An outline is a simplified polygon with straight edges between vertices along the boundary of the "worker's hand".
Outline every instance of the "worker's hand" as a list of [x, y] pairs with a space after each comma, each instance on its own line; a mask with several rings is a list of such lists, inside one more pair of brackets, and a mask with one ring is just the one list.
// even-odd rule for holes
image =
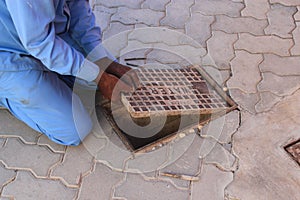
[[129, 67], [113, 61], [107, 58], [103, 58], [103, 59], [97, 61], [96, 63], [99, 67], [101, 69], [107, 73], [113, 75], [118, 78], [122, 80], [122, 81], [130, 86], [134, 89], [135, 89], [140, 85], [139, 80], [135, 72], [135, 70]]
[[131, 86], [125, 83], [117, 77], [113, 75], [106, 72], [103, 72], [99, 77], [100, 80], [96, 80], [98, 83], [98, 87], [103, 96], [108, 99], [114, 102], [116, 102], [120, 100], [120, 96], [121, 92], [129, 92], [133, 90]]

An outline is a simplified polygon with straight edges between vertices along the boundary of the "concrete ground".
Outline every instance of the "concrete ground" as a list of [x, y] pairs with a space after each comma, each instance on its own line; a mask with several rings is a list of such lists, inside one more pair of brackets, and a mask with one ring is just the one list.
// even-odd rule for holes
[[[0, 110], [0, 199], [64, 199], [165, 200], [169, 199], [176, 200], [267, 200], [300, 200], [300, 167], [284, 150], [284, 146], [300, 138], [300, 0], [109, 0], [95, 0], [91, 2], [97, 18], [97, 23], [102, 27], [104, 44], [125, 64], [124, 58], [145, 57], [145, 61], [131, 61], [130, 64], [145, 65], [153, 63], [174, 66], [190, 64], [201, 64], [223, 87], [227, 87], [231, 96], [239, 105], [239, 109], [217, 119], [204, 127], [200, 133], [193, 130], [183, 131], [176, 140], [157, 150], [147, 154], [132, 155], [123, 145], [99, 112], [97, 114], [101, 122], [79, 147], [66, 147], [57, 145], [48, 140], [45, 136], [31, 130], [9, 114], [8, 110]], [[185, 175], [180, 178], [169, 177], [164, 174]]]

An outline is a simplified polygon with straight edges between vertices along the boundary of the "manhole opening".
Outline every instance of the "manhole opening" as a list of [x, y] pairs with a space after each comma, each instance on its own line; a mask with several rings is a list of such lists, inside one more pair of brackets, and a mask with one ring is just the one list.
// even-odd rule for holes
[[[191, 66], [177, 69], [154, 67], [141, 67], [137, 72], [141, 85], [136, 91], [122, 95], [122, 103], [112, 110], [110, 102], [102, 104], [105, 115], [115, 131], [129, 150], [133, 152], [147, 152], [162, 146], [177, 137], [177, 133], [184, 131], [184, 130], [198, 127], [237, 108], [236, 104], [220, 86], [199, 66]], [[165, 123], [160, 127], [148, 126], [152, 120]], [[137, 126], [142, 128], [133, 128]]]
[[298, 140], [291, 143], [284, 147], [284, 148], [291, 157], [291, 158], [297, 162], [300, 167], [300, 139], [298, 139]]

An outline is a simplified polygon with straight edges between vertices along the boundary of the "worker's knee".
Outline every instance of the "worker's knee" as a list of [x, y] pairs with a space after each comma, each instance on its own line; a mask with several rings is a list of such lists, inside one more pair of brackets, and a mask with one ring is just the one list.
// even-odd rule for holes
[[55, 129], [47, 130], [42, 130], [42, 132], [46, 134], [53, 142], [63, 145], [70, 146], [78, 146], [91, 131], [93, 126], [90, 118], [83, 120], [80, 122], [74, 123], [74, 121], [70, 122], [65, 122], [64, 126], [62, 127], [56, 127]]

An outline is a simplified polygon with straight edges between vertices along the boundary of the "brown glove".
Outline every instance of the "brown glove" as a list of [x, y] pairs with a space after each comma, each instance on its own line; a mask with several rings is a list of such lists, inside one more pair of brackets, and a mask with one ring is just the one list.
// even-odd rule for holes
[[125, 83], [117, 77], [111, 74], [109, 74], [105, 72], [103, 72], [100, 79], [98, 83], [98, 87], [103, 96], [108, 99], [115, 102], [120, 100], [120, 96], [121, 92], [128, 92], [132, 91], [132, 87]]
[[122, 80], [124, 82], [130, 86], [134, 89], [138, 87], [140, 84], [139, 85], [139, 80], [135, 72], [135, 70], [129, 67], [113, 61], [107, 58], [103, 58], [103, 59], [97, 61], [96, 64], [104, 71], [109, 74], [111, 74]]

